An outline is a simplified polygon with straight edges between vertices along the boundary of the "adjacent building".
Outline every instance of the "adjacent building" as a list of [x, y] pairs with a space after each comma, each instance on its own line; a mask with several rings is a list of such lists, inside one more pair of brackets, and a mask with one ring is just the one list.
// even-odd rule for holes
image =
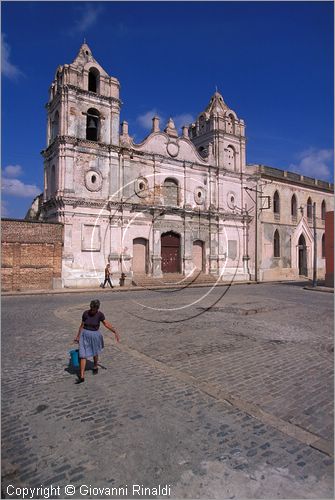
[[[247, 167], [254, 172], [254, 189], [248, 192], [254, 197], [258, 215], [255, 220], [254, 228], [256, 233], [255, 265], [256, 279], [261, 280], [272, 280], [295, 279], [300, 276], [313, 277], [314, 255], [314, 248], [316, 248], [316, 274], [319, 279], [323, 279], [325, 275], [325, 226], [326, 212], [333, 209], [334, 204], [333, 195], [333, 184], [295, 173], [261, 165], [251, 165]], [[317, 241], [314, 247], [315, 236]]]

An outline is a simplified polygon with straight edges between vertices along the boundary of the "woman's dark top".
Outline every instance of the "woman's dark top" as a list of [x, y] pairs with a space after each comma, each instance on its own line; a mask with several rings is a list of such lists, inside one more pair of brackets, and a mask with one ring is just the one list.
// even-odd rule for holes
[[104, 321], [105, 317], [103, 313], [99, 311], [97, 311], [93, 316], [90, 311], [91, 310], [88, 310], [83, 313], [82, 317], [82, 321], [84, 324], [84, 329], [88, 330], [95, 331], [99, 330], [100, 324], [100, 322]]

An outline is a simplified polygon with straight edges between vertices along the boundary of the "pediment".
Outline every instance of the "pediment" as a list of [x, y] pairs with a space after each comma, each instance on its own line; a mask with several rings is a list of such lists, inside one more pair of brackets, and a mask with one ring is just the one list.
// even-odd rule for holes
[[297, 226], [293, 234], [292, 239], [293, 246], [296, 246], [301, 235], [302, 233], [305, 237], [306, 241], [306, 243], [312, 244], [313, 242], [313, 234], [311, 229], [309, 226], [305, 217], [302, 217]]
[[163, 132], [154, 132], [149, 135], [141, 144], [133, 144], [133, 149], [136, 151], [142, 151], [151, 154], [156, 154], [181, 161], [185, 161], [199, 164], [208, 165], [208, 161], [201, 157], [197, 151], [193, 143], [189, 139], [182, 137], [172, 138], [167, 134]]
[[87, 70], [91, 68], [91, 67], [95, 67], [99, 72], [103, 76], [107, 77], [109, 76], [105, 70], [102, 67], [95, 59], [88, 45], [85, 42], [81, 47], [76, 57], [72, 63], [72, 65], [78, 68]]

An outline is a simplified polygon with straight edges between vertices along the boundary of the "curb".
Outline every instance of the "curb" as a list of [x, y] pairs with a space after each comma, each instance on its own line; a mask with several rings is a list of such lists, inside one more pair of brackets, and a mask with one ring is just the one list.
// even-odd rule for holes
[[70, 289], [64, 288], [57, 290], [40, 290], [9, 292], [2, 292], [2, 297], [14, 296], [45, 295], [53, 295], [70, 293], [92, 293], [98, 292], [111, 294], [111, 293], [139, 291], [161, 290], [170, 289], [211, 287], [236, 285], [255, 284], [260, 284], [253, 281], [240, 281], [242, 282], [226, 283], [212, 283], [192, 284], [188, 285], [182, 284], [181, 285], [177, 284], [157, 285], [145, 287], [137, 286], [120, 287], [112, 289], [107, 289], [104, 291], [100, 288], [86, 288]]
[[334, 293], [334, 288], [319, 286], [314, 287], [309, 285], [303, 287], [305, 290], [314, 291], [322, 292], [327, 293]]
[[[76, 293], [96, 293], [98, 292], [111, 294], [112, 293], [120, 293], [138, 291], [164, 290], [173, 289], [198, 288], [207, 287], [229, 286], [244, 285], [280, 284], [285, 284], [292, 283], [292, 281], [284, 281], [246, 281], [209, 283], [189, 284], [179, 284], [155, 285], [146, 287], [136, 286], [131, 286], [119, 287], [112, 289], [105, 289], [105, 291], [99, 287], [95, 288], [74, 288], [76, 289], [65, 288], [50, 290], [13, 291], [5, 292], [1, 293], [2, 297], [8, 297], [13, 296], [17, 297], [22, 296], [67, 294]], [[323, 291], [330, 291], [328, 290], [320, 290]], [[306, 287], [301, 288], [310, 289]], [[299, 283], [298, 281], [293, 283]], [[331, 289], [332, 293], [333, 289]]]

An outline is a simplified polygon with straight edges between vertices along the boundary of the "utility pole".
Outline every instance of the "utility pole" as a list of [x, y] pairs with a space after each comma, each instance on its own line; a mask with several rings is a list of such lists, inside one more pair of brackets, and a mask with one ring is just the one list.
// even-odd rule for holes
[[313, 223], [314, 243], [314, 249], [313, 268], [313, 282], [312, 286], [315, 287], [317, 286], [317, 240], [316, 221], [316, 202], [314, 202], [313, 205]]

